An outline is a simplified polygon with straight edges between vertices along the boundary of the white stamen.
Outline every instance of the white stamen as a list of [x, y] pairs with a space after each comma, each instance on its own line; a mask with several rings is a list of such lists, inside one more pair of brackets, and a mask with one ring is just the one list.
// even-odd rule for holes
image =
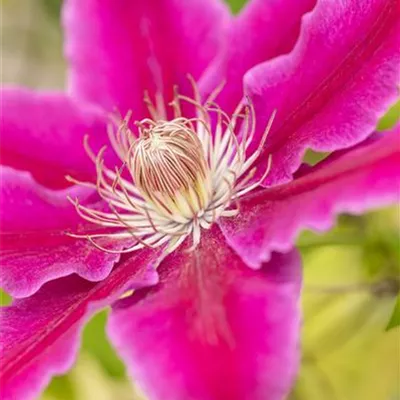
[[[274, 111], [256, 149], [247, 157], [247, 153], [255, 134], [255, 115], [254, 108], [250, 101], [240, 103], [230, 118], [213, 102], [221, 88], [216, 88], [203, 105], [195, 81], [189, 77], [194, 91], [194, 99], [175, 93], [174, 100], [170, 103], [175, 117], [170, 121], [165, 120], [166, 112], [164, 103], [158, 94], [154, 105], [146, 92], [145, 99], [151, 118], [135, 122], [139, 134], [135, 135], [128, 125], [133, 113], [128, 112], [124, 119], [114, 116], [108, 128], [108, 134], [112, 147], [121, 160], [122, 166], [111, 171], [104, 163], [105, 146], [95, 155], [85, 137], [84, 146], [87, 153], [96, 166], [97, 183], [83, 182], [67, 177], [70, 182], [94, 188], [108, 206], [108, 210], [98, 210], [79, 204], [78, 200], [69, 199], [83, 219], [105, 228], [105, 232], [85, 235], [69, 234], [74, 237], [87, 239], [100, 250], [112, 253], [127, 253], [146, 247], [154, 248], [165, 245], [167, 253], [175, 250], [188, 236], [192, 237], [191, 251], [200, 243], [202, 229], [209, 229], [219, 217], [233, 217], [240, 213], [238, 199], [261, 185], [271, 168], [272, 159], [269, 155], [266, 170], [254, 182], [259, 167], [252, 167], [261, 154], [275, 115]], [[120, 250], [109, 250], [98, 242], [105, 238], [116, 240], [132, 240], [130, 247]], [[194, 106], [197, 114], [196, 118], [187, 119], [182, 116], [181, 107], [182, 101]], [[236, 131], [241, 128], [241, 137]], [[212, 121], [215, 115], [214, 126]]]

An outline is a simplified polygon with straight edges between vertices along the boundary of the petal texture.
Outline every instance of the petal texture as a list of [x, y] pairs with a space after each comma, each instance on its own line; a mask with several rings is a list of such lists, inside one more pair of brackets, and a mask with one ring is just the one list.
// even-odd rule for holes
[[34, 295], [28, 298], [15, 301], [12, 305], [1, 309], [0, 342], [0, 360], [2, 367], [0, 373], [1, 386], [0, 391], [2, 400], [35, 399], [54, 375], [64, 373], [72, 366], [79, 344], [79, 334], [84, 321], [98, 309], [107, 305], [123, 294], [126, 289], [155, 283], [154, 276], [154, 267], [159, 254], [151, 251], [137, 252], [134, 257], [120, 264], [105, 281], [98, 283], [91, 283], [74, 275], [47, 283]]
[[241, 212], [235, 219], [220, 219], [220, 225], [229, 243], [250, 266], [258, 267], [270, 257], [271, 251], [285, 251], [290, 249], [299, 231], [308, 228], [323, 232], [331, 228], [338, 213], [345, 212], [358, 215], [370, 209], [380, 207], [400, 201], [400, 127], [392, 132], [381, 134], [379, 138], [372, 140], [351, 150], [334, 155], [312, 169], [302, 176], [289, 183], [260, 191], [243, 199], [240, 204]]
[[17, 88], [10, 88], [1, 90], [1, 163], [20, 169], [30, 171], [37, 180], [49, 186], [56, 187], [64, 187], [68, 185], [64, 175], [69, 174], [77, 178], [86, 179], [94, 176], [95, 170], [92, 162], [84, 151], [83, 144], [83, 135], [89, 135], [92, 147], [96, 151], [107, 142], [106, 121], [104, 115], [99, 109], [71, 99], [60, 93], [36, 93], [29, 90]]
[[293, 48], [299, 35], [301, 19], [303, 15], [315, 6], [316, 0], [292, 0], [278, 1], [250, 0], [239, 15], [233, 21], [229, 30], [227, 44], [206, 71], [200, 82], [201, 90], [205, 97], [222, 82], [227, 81], [224, 89], [217, 99], [218, 104], [228, 113], [233, 111], [243, 96], [243, 76], [251, 68], [258, 64], [288, 52]]
[[[112, 254], [103, 252], [97, 249], [86, 240], [71, 238], [64, 233], [68, 231], [76, 233], [88, 228], [67, 199], [68, 194], [72, 197], [78, 196], [82, 200], [89, 200], [92, 192], [74, 187], [60, 191], [54, 191], [43, 187], [34, 181], [29, 173], [14, 170], [3, 166], [0, 170], [1, 191], [0, 196], [0, 229], [1, 235], [0, 262], [3, 270], [0, 276], [0, 286], [14, 297], [23, 297], [32, 295], [44, 282], [74, 273], [93, 281], [104, 279], [110, 272], [114, 264], [119, 258], [119, 254]], [[108, 248], [117, 250], [122, 247], [121, 243], [105, 242], [102, 244]]]
[[142, 119], [146, 114], [142, 98], [147, 89], [153, 100], [156, 92], [163, 94], [166, 101], [171, 100], [173, 85], [178, 85], [181, 91], [188, 85], [186, 74], [191, 73], [196, 79], [216, 54], [224, 35], [225, 26], [229, 19], [228, 7], [220, 0], [148, 0], [144, 1], [116, 0], [68, 0], [65, 5], [63, 17], [66, 34], [66, 54], [70, 64], [69, 89], [74, 95], [100, 104], [107, 108], [117, 107], [123, 115], [128, 109], [133, 109], [135, 119]]
[[294, 171], [299, 167], [303, 153], [307, 147], [320, 151], [331, 151], [352, 146], [366, 138], [374, 129], [379, 119], [398, 95], [400, 55], [400, 21], [398, 17], [400, 9], [400, 0], [319, 0], [314, 10], [304, 18], [299, 41], [291, 53], [259, 65], [248, 72], [245, 78], [245, 90], [255, 103], [259, 133], [263, 130], [273, 110], [278, 111], [267, 142], [266, 153], [273, 153], [272, 172], [264, 183], [269, 184], [290, 180]]
[[193, 252], [177, 251], [166, 259], [159, 267], [160, 283], [151, 290], [145, 290], [119, 302], [111, 314], [108, 329], [110, 337], [122, 358], [127, 363], [129, 372], [151, 400], [209, 400], [242, 399], [263, 400], [282, 399], [290, 389], [298, 364], [300, 261], [296, 252], [285, 255], [276, 255], [259, 271], [251, 271], [226, 244], [218, 228], [211, 231], [205, 231], [200, 246]]

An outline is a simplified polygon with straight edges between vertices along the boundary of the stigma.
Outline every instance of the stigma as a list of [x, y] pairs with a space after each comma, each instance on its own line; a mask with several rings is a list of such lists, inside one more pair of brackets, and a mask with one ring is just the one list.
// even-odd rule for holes
[[[230, 117], [213, 101], [221, 88], [217, 89], [202, 103], [195, 81], [190, 78], [193, 88], [193, 98], [181, 95], [176, 91], [171, 104], [173, 117], [168, 119], [164, 104], [159, 102], [156, 107], [146, 94], [145, 99], [151, 117], [131, 123], [132, 111], [122, 118], [114, 114], [108, 127], [108, 135], [111, 146], [120, 159], [120, 165], [112, 168], [104, 162], [105, 146], [96, 154], [92, 151], [87, 136], [84, 141], [86, 152], [96, 166], [97, 176], [96, 182], [82, 182], [67, 176], [69, 182], [94, 188], [102, 200], [103, 207], [82, 205], [78, 199], [70, 199], [79, 215], [85, 220], [99, 226], [99, 234], [68, 234], [71, 236], [88, 240], [102, 251], [113, 253], [131, 252], [147, 247], [154, 248], [163, 246], [167, 253], [172, 252], [189, 237], [192, 242], [190, 249], [195, 249], [201, 238], [201, 230], [210, 228], [221, 217], [229, 218], [238, 215], [240, 198], [258, 187], [269, 173], [272, 160], [270, 155], [263, 163], [259, 158], [274, 118], [273, 113], [255, 150], [249, 154], [249, 148], [255, 136], [255, 116], [254, 107], [248, 99], [240, 103]], [[131, 243], [119, 251], [108, 249], [100, 244], [103, 237]], [[184, 117], [181, 108], [183, 102], [189, 105], [195, 110], [192, 118]]]

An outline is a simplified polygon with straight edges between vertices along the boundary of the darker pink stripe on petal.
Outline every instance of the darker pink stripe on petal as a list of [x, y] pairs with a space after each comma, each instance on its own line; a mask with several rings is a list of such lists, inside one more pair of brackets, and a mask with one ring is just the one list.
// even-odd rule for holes
[[299, 41], [291, 53], [260, 65], [248, 72], [245, 78], [246, 91], [254, 101], [258, 118], [258, 135], [262, 132], [273, 110], [278, 111], [267, 142], [266, 153], [273, 154], [273, 168], [265, 184], [271, 184], [290, 180], [294, 171], [299, 167], [304, 150], [308, 147], [318, 151], [332, 151], [351, 146], [365, 139], [374, 129], [379, 119], [398, 95], [398, 86], [400, 82], [400, 21], [398, 17], [400, 10], [400, 0], [348, 0], [342, 1], [320, 0], [314, 10], [305, 17]]
[[72, 366], [79, 344], [79, 334], [83, 324], [93, 313], [120, 297], [128, 289], [152, 285], [158, 281], [154, 269], [158, 263], [159, 252], [144, 250], [135, 254], [116, 268], [107, 279], [99, 283], [91, 283], [74, 275], [47, 283], [34, 295], [29, 298], [15, 301], [12, 305], [1, 309], [0, 340], [0, 362], [2, 367], [0, 371], [0, 392], [2, 400], [29, 399], [36, 398], [54, 375], [65, 373]]
[[359, 214], [371, 209], [391, 204], [400, 201], [400, 126], [392, 132], [380, 134], [379, 139], [371, 140], [366, 144], [328, 159], [292, 182], [260, 191], [243, 199], [240, 214], [233, 219], [220, 219], [220, 225], [229, 243], [249, 265], [256, 268], [269, 258], [272, 251], [285, 251], [291, 248], [299, 231], [308, 228], [321, 231], [330, 230], [337, 214], [343, 212]]
[[127, 363], [129, 372], [151, 400], [244, 400], [282, 400], [290, 389], [298, 367], [299, 311], [300, 261], [296, 252], [284, 255], [275, 254], [267, 265], [258, 271], [251, 271], [225, 243], [219, 229], [215, 227], [212, 231], [204, 231], [199, 247], [194, 251], [179, 250], [165, 259], [158, 269], [160, 276], [160, 283], [152, 289], [136, 293], [131, 298], [122, 300], [113, 310], [108, 328], [109, 335], [122, 359]]

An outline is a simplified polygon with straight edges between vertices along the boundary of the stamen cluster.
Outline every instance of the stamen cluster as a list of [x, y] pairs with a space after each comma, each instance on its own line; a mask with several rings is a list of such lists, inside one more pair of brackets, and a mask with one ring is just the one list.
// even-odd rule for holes
[[[220, 217], [233, 217], [239, 213], [239, 198], [259, 186], [269, 172], [271, 165], [271, 155], [267, 160], [264, 172], [255, 180], [257, 168], [252, 166], [259, 157], [274, 117], [272, 115], [257, 148], [251, 155], [246, 155], [255, 135], [255, 112], [251, 102], [241, 102], [230, 118], [213, 100], [218, 93], [218, 89], [202, 104], [196, 85], [191, 79], [194, 91], [194, 99], [176, 93], [171, 104], [174, 116], [168, 122], [164, 107], [155, 107], [147, 95], [146, 100], [151, 118], [135, 122], [137, 129], [136, 134], [129, 126], [131, 111], [123, 119], [114, 117], [108, 128], [108, 135], [112, 146], [122, 163], [120, 168], [111, 169], [104, 164], [104, 146], [96, 156], [90, 147], [86, 137], [84, 143], [86, 151], [96, 166], [97, 183], [81, 182], [69, 177], [71, 182], [95, 188], [102, 199], [106, 202], [108, 210], [101, 210], [80, 204], [78, 199], [71, 200], [81, 217], [104, 228], [104, 233], [84, 235], [74, 234], [74, 237], [85, 238], [103, 251], [115, 252], [101, 246], [98, 241], [104, 236], [119, 240], [132, 239], [132, 245], [117, 253], [130, 252], [143, 248], [165, 246], [167, 253], [176, 249], [188, 236], [192, 236], [192, 249], [200, 242], [201, 229], [208, 229]], [[194, 118], [184, 118], [181, 108], [182, 101], [194, 107], [196, 114]]]

